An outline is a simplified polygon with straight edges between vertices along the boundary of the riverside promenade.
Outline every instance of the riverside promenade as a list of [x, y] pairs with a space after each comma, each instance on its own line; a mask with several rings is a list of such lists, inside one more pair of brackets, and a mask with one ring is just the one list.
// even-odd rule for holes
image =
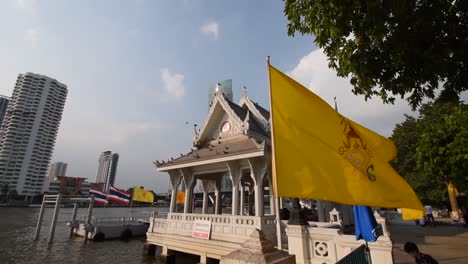
[[390, 225], [391, 239], [394, 241], [393, 248], [394, 263], [405, 264], [415, 263], [413, 259], [406, 254], [403, 250], [403, 246], [406, 241], [411, 241], [417, 244], [421, 252], [428, 254], [434, 257], [439, 263], [464, 264], [468, 263], [468, 228], [464, 228], [461, 226], [450, 224], [445, 222], [433, 228], [431, 227], [424, 227], [413, 225]]

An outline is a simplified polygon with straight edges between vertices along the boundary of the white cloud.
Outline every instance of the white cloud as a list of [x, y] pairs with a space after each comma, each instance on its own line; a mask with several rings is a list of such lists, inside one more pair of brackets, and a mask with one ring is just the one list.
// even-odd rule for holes
[[36, 0], [16, 0], [16, 6], [21, 9], [28, 11], [32, 11], [34, 9], [36, 2]]
[[410, 108], [405, 100], [397, 99], [394, 105], [388, 104], [383, 104], [380, 98], [376, 98], [366, 101], [363, 96], [356, 96], [351, 92], [352, 88], [348, 78], [343, 78], [337, 77], [336, 72], [328, 67], [328, 62], [326, 56], [320, 48], [311, 52], [302, 58], [299, 62], [288, 74], [318, 95], [329, 104], [333, 106], [333, 99], [336, 95], [340, 113], [386, 136], [390, 135], [396, 123], [401, 123], [404, 119], [403, 114], [412, 112]]
[[184, 96], [185, 92], [184, 79], [184, 75], [177, 73], [171, 73], [171, 71], [167, 68], [165, 68], [161, 70], [161, 78], [163, 82], [164, 86], [164, 89], [171, 95], [176, 97], [180, 97]]
[[32, 47], [36, 47], [40, 38], [40, 33], [38, 29], [32, 28], [27, 30], [24, 36], [25, 41], [29, 43]]
[[218, 39], [219, 33], [219, 24], [216, 22], [212, 22], [202, 25], [200, 29], [203, 34], [210, 36], [210, 35], [216, 40]]

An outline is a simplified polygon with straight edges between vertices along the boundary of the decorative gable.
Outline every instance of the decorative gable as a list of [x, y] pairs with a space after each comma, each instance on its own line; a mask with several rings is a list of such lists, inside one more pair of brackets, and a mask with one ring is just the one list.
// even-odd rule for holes
[[199, 147], [205, 146], [211, 141], [223, 139], [238, 135], [244, 134], [243, 124], [243, 120], [247, 115], [247, 111], [228, 100], [220, 93], [216, 93], [212, 104], [209, 109], [208, 114], [203, 126], [199, 131], [195, 131], [194, 140], [194, 146]]
[[210, 145], [210, 142], [224, 140], [242, 135], [247, 135], [256, 138], [259, 142], [264, 141], [270, 142], [269, 112], [255, 103], [251, 101], [244, 90], [243, 96], [241, 98], [239, 106], [228, 99], [221, 93], [216, 93], [210, 106], [206, 120], [199, 131], [195, 127], [193, 145], [199, 148]]
[[255, 119], [257, 122], [266, 133], [270, 133], [270, 127], [269, 123], [270, 113], [259, 105], [253, 102], [248, 96], [246, 90], [244, 86], [244, 90], [241, 98], [239, 104], [242, 107], [249, 110], [253, 115], [251, 118]]

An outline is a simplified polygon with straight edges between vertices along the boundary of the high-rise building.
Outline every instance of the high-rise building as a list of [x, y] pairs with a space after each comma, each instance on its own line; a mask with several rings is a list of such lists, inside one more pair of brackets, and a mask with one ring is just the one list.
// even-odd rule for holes
[[67, 94], [67, 86], [49, 77], [32, 73], [18, 74], [18, 76], [14, 90], [8, 106], [0, 132], [0, 185], [8, 184], [11, 189], [16, 189], [18, 194], [28, 196], [37, 194], [41, 192], [53, 150], [62, 115]]
[[60, 176], [65, 176], [66, 174], [67, 167], [67, 163], [61, 162], [54, 162], [56, 163], [52, 163], [49, 169], [48, 178], [49, 181], [53, 181], [56, 178]]
[[1, 95], [0, 96], [0, 128], [3, 123], [4, 116], [7, 110], [7, 107], [9, 102], [9, 98], [5, 96]]
[[114, 185], [119, 157], [119, 153], [113, 153], [110, 151], [105, 151], [100, 155], [98, 163], [98, 167], [96, 177], [96, 183], [100, 183], [104, 185], [102, 191], [108, 191], [110, 186]]

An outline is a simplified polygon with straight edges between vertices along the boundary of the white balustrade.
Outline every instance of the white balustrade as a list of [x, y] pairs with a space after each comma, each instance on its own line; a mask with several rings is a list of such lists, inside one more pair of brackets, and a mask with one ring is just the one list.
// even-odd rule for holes
[[241, 243], [248, 239], [250, 235], [255, 228], [262, 230], [266, 236], [266, 238], [272, 241], [276, 240], [275, 216], [265, 216], [261, 217], [255, 216], [226, 215], [206, 214], [195, 214], [173, 213], [169, 213], [167, 219], [151, 218], [149, 232], [153, 233], [176, 234], [180, 236], [191, 236], [193, 224], [197, 220], [211, 221], [211, 239], [216, 240]]

